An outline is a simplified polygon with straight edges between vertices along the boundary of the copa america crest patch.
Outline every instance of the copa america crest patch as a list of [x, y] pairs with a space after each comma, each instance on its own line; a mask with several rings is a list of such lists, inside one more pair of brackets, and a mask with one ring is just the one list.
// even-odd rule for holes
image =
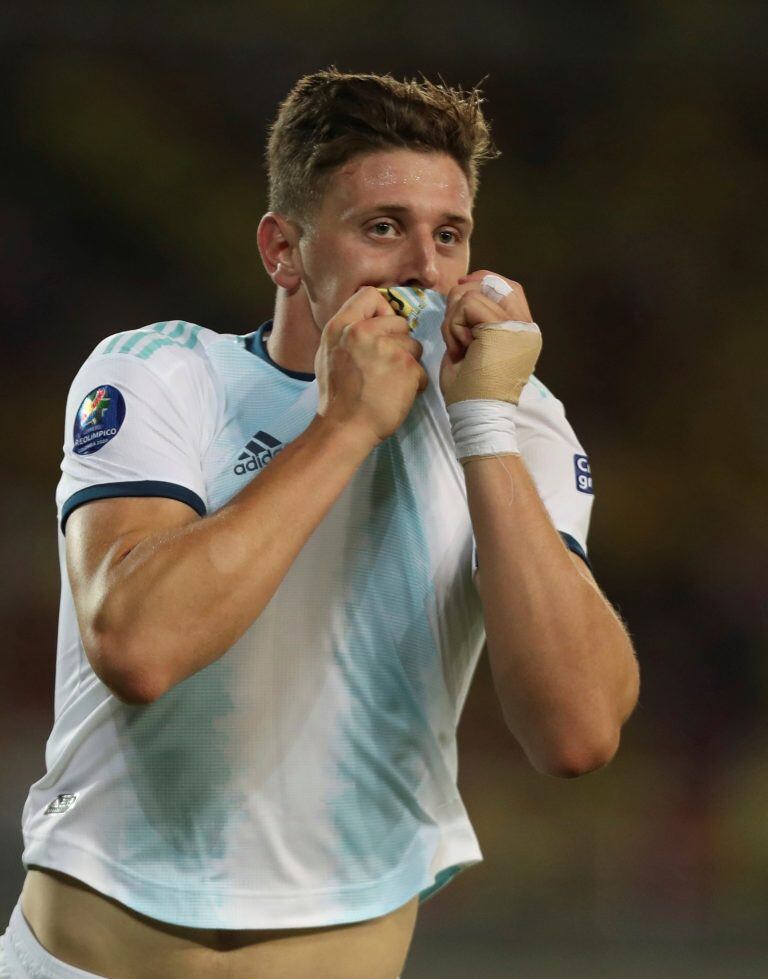
[[83, 400], [78, 409], [74, 425], [73, 447], [75, 454], [86, 455], [97, 451], [109, 442], [118, 432], [124, 421], [126, 410], [124, 398], [116, 387], [109, 385], [102, 385], [91, 391]]

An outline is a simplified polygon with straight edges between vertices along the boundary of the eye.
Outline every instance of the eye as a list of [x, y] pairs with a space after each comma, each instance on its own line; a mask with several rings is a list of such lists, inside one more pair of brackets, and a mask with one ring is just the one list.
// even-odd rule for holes
[[389, 237], [393, 236], [387, 233], [391, 230], [393, 232], [397, 230], [392, 222], [384, 221], [378, 221], [369, 227], [368, 231], [372, 233], [376, 237], [382, 238]]
[[441, 244], [448, 245], [456, 244], [460, 240], [460, 236], [458, 232], [452, 229], [444, 228], [437, 231], [437, 236]]

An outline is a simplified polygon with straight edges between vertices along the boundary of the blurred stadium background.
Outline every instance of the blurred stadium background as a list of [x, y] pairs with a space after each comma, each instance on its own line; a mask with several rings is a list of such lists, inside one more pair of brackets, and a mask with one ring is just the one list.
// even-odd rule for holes
[[607, 769], [573, 782], [535, 774], [502, 723], [485, 660], [478, 671], [460, 729], [462, 791], [487, 859], [423, 907], [405, 976], [411, 979], [500, 979], [768, 976], [768, 735], [764, 721], [768, 675], [766, 610], [768, 418], [766, 395], [766, 119], [768, 4], [678, 0], [516, 4], [479, 0], [462, 9], [428, 0], [416, 10], [402, 2], [123, 3], [112, 0], [55, 4], [31, 0], [0, 7], [0, 75], [5, 102], [0, 140], [0, 300], [4, 345], [2, 389], [5, 582], [0, 599], [5, 664], [0, 702], [0, 928], [4, 927], [22, 884], [20, 816], [28, 786], [41, 776], [52, 717], [58, 584], [54, 490], [58, 477], [65, 394], [79, 364], [102, 336], [162, 319], [183, 318], [226, 332], [248, 332], [270, 315], [272, 292], [255, 247], [255, 229], [266, 202], [262, 147], [275, 107], [299, 75], [325, 66], [437, 77], [469, 87], [482, 78], [501, 158], [487, 165], [478, 202], [473, 267], [490, 267], [522, 281], [546, 341], [538, 374], [558, 394], [591, 458], [597, 491], [589, 550], [598, 580], [631, 627], [642, 666], [643, 691], [618, 757]]

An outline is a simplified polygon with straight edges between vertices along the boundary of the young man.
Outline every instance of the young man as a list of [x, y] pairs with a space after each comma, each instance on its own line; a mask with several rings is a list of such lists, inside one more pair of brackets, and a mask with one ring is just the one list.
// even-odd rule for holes
[[[537, 770], [566, 778], [608, 763], [637, 698], [637, 665], [627, 634], [592, 579], [584, 551], [592, 496], [587, 461], [557, 400], [531, 374], [541, 342], [520, 284], [483, 270], [467, 275], [477, 169], [491, 148], [478, 94], [332, 70], [303, 78], [281, 107], [269, 144], [270, 206], [259, 227], [259, 251], [277, 291], [274, 319], [246, 337], [224, 336], [178, 320], [111, 337], [98, 345], [74, 380], [67, 408], [65, 455], [58, 495], [63, 588], [54, 729], [48, 743], [47, 774], [30, 789], [23, 816], [27, 878], [3, 945], [13, 974], [152, 979], [261, 976], [288, 979], [395, 979], [404, 966], [419, 904], [482, 855], [456, 788], [456, 726], [486, 632], [495, 684], [507, 723]], [[392, 310], [397, 300], [422, 308], [410, 321]]]

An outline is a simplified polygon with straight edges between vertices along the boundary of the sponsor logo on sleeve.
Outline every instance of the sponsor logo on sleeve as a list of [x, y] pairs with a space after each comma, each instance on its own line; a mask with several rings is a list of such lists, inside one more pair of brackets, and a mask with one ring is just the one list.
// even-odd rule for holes
[[73, 446], [75, 454], [86, 455], [97, 451], [109, 442], [119, 431], [123, 423], [126, 411], [124, 398], [118, 389], [110, 385], [102, 385], [91, 391], [83, 400], [78, 409], [74, 425]]
[[576, 489], [581, 492], [589, 494], [594, 494], [593, 483], [589, 461], [586, 455], [574, 454], [574, 460]]

